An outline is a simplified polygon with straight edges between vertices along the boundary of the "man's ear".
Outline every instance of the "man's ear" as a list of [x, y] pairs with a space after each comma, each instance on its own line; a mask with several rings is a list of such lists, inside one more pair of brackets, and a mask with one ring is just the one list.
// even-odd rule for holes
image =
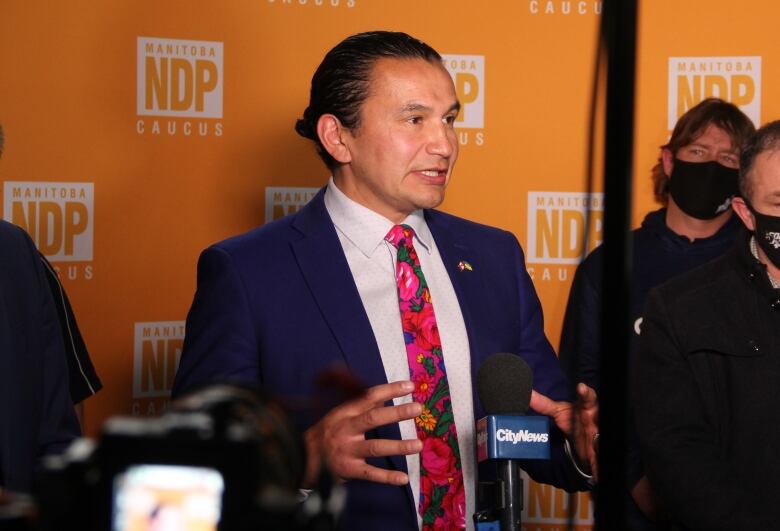
[[665, 175], [669, 178], [671, 175], [674, 163], [674, 156], [669, 148], [664, 148], [662, 151], [662, 155], [661, 160]]
[[744, 199], [740, 197], [735, 197], [732, 201], [732, 208], [750, 231], [755, 231], [755, 219], [753, 214], [747, 206]]
[[347, 145], [344, 141], [344, 137], [348, 132], [342, 125], [339, 119], [333, 114], [322, 114], [318, 120], [317, 125], [317, 133], [321, 143], [327, 152], [338, 162], [343, 164], [351, 162], [351, 154]]

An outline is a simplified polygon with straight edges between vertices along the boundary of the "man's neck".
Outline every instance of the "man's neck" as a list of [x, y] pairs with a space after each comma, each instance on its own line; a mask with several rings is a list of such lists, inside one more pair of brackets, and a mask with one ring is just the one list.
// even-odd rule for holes
[[678, 235], [683, 236], [692, 241], [713, 236], [727, 223], [733, 213], [730, 208], [721, 214], [714, 218], [709, 220], [703, 220], [691, 217], [683, 212], [670, 196], [667, 207], [666, 216], [666, 224], [668, 228]]

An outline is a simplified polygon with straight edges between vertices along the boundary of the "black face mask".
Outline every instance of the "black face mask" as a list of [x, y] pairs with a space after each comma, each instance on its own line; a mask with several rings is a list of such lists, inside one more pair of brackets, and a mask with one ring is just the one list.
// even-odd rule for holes
[[755, 236], [756, 242], [764, 252], [766, 256], [776, 267], [780, 268], [780, 217], [763, 214], [756, 211], [751, 204], [745, 201], [755, 220]]
[[738, 170], [726, 167], [714, 161], [699, 163], [688, 162], [675, 159], [673, 168], [670, 178], [670, 194], [674, 201], [684, 213], [692, 217], [703, 220], [711, 220], [728, 209], [731, 203], [731, 198], [738, 193]]

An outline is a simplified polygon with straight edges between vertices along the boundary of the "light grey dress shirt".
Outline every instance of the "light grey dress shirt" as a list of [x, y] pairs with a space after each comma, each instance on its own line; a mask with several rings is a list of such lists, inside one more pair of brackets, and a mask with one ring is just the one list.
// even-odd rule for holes
[[[379, 349], [388, 383], [408, 379], [410, 375], [402, 329], [395, 275], [396, 249], [383, 239], [395, 224], [377, 213], [351, 200], [338, 189], [331, 177], [324, 198], [325, 206], [334, 224]], [[414, 245], [431, 294], [445, 361], [461, 458], [466, 498], [466, 517], [467, 529], [473, 529], [472, 517], [475, 506], [475, 422], [473, 409], [470, 355], [467, 333], [460, 306], [448, 274], [421, 210], [409, 215], [403, 222], [415, 230]], [[415, 502], [415, 511], [419, 503], [419, 454], [406, 457], [409, 479]], [[417, 437], [413, 420], [399, 423], [402, 439], [412, 439]], [[395, 400], [396, 404], [412, 401], [411, 396]], [[422, 521], [418, 513], [418, 524]]]

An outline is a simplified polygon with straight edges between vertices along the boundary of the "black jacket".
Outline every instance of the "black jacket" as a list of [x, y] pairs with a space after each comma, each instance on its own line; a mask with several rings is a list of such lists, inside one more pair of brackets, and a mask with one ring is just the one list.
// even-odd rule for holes
[[[725, 254], [734, 244], [734, 238], [743, 225], [734, 215], [714, 236], [693, 241], [674, 233], [666, 224], [666, 209], [661, 209], [647, 214], [640, 228], [632, 232], [633, 266], [630, 282], [630, 347], [627, 353], [609, 353], [604, 356], [628, 355], [628, 366], [634, 363], [637, 354], [642, 320], [648, 293], [652, 288]], [[602, 355], [600, 336], [600, 316], [603, 288], [603, 247], [598, 247], [578, 267], [571, 290], [562, 331], [559, 353], [561, 364], [571, 381], [586, 383], [599, 391], [599, 371]], [[630, 416], [627, 420], [627, 461], [625, 508], [627, 521], [626, 528], [635, 531], [644, 531], [668, 529], [668, 525], [649, 521], [636, 505], [628, 492], [645, 474]]]
[[746, 235], [732, 253], [663, 285], [650, 293], [645, 313], [640, 351], [634, 370], [632, 386], [638, 434], [647, 475], [673, 518], [688, 529], [715, 530], [760, 530], [777, 528], [780, 516], [780, 425], [777, 421], [780, 410], [780, 299], [776, 290], [772, 289], [763, 267], [750, 254]]
[[15, 491], [29, 491], [38, 459], [45, 454], [58, 452], [81, 433], [69, 395], [67, 366], [56, 311], [39, 256], [32, 241], [23, 230], [4, 221], [0, 221], [0, 485]]

